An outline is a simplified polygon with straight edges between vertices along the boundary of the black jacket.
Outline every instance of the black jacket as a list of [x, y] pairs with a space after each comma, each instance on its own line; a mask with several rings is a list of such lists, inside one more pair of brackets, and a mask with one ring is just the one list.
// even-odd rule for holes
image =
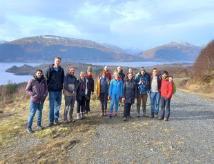
[[86, 96], [86, 92], [85, 94], [86, 90], [86, 79], [85, 78], [83, 79], [78, 79], [77, 84], [76, 96], [76, 100], [79, 102], [81, 102], [81, 100], [84, 99], [82, 98]]
[[47, 83], [48, 87], [48, 91], [61, 91], [63, 89], [64, 75], [64, 69], [62, 67], [58, 67], [58, 71], [55, 70], [52, 64], [47, 70], [46, 73]]
[[136, 96], [137, 96], [137, 86], [134, 79], [130, 80], [126, 80], [124, 83], [124, 90], [123, 94], [124, 92], [125, 103], [129, 103], [133, 104]]
[[89, 76], [85, 78], [86, 80], [87, 87], [87, 91], [86, 96], [90, 97], [92, 91], [93, 93], [94, 91], [94, 80], [92, 76]]

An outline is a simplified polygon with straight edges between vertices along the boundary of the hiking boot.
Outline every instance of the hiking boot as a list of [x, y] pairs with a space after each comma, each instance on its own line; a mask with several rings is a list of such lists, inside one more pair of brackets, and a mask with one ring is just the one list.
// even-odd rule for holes
[[158, 116], [158, 120], [163, 120], [163, 118], [159, 117]]
[[138, 112], [137, 117], [140, 117], [140, 113], [139, 114]]
[[55, 125], [59, 125], [60, 124], [58, 120], [56, 120], [55, 123]]
[[125, 117], [124, 116], [123, 121], [127, 121], [127, 117]]
[[164, 118], [164, 121], [168, 121], [168, 119], [166, 118]]
[[49, 123], [48, 127], [52, 127], [54, 124], [53, 123]]
[[27, 128], [27, 132], [30, 134], [34, 133], [33, 132], [32, 128]]

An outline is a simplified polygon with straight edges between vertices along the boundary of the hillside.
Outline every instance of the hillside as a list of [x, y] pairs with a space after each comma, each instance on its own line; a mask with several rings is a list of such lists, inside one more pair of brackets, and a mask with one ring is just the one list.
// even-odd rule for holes
[[195, 76], [202, 74], [208, 74], [212, 72], [213, 70], [214, 72], [214, 41], [212, 41], [203, 49], [202, 50], [195, 63], [194, 64], [193, 68], [194, 70]]
[[56, 55], [62, 57], [66, 61], [84, 62], [115, 61], [129, 61], [136, 60], [140, 59], [127, 54], [116, 48], [112, 48], [111, 46], [107, 46], [88, 40], [76, 39], [47, 35], [42, 36], [28, 37], [0, 44], [0, 60], [3, 62], [27, 62], [44, 61], [48, 61], [53, 59]]
[[194, 62], [200, 52], [201, 48], [197, 46], [192, 45], [188, 43], [181, 43], [171, 42], [171, 43], [163, 45], [147, 50], [138, 54], [140, 55], [138, 56], [142, 57], [147, 60], [165, 61], [170, 62]]

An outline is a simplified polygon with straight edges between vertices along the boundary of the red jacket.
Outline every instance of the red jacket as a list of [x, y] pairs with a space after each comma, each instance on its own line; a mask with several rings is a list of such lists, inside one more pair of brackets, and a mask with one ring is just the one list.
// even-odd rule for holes
[[166, 98], [169, 99], [172, 97], [173, 91], [173, 83], [168, 81], [169, 80], [166, 80], [162, 79], [161, 84], [161, 96]]

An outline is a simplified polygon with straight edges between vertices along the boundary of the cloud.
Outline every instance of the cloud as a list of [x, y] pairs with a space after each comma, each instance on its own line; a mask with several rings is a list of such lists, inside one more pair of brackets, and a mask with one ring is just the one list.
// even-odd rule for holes
[[214, 13], [214, 5], [213, 0], [188, 0], [165, 0], [161, 1], [157, 0], [110, 0], [106, 1], [100, 0], [72, 0], [68, 1], [64, 0], [59, 1], [45, 0], [24, 0], [20, 1], [16, 0], [0, 0], [0, 40], [16, 39], [16, 38], [35, 35], [49, 34], [88, 39], [117, 45], [125, 48], [129, 47], [146, 49], [157, 45], [172, 41], [189, 41], [194, 44], [204, 44], [214, 37], [213, 31], [214, 25], [213, 21]]

